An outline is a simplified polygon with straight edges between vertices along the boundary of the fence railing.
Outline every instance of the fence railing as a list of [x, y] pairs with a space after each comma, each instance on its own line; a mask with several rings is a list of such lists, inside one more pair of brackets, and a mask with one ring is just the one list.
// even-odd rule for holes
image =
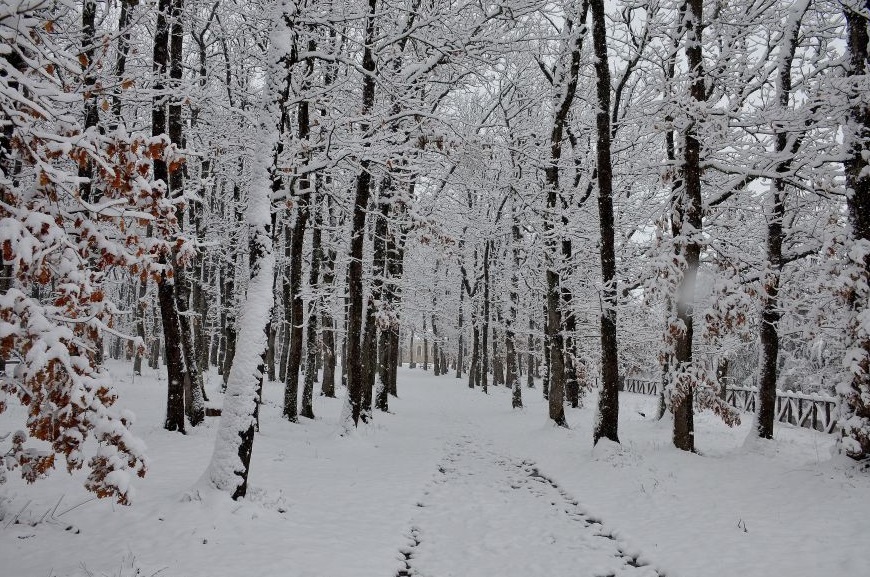
[[[833, 434], [837, 429], [838, 401], [836, 397], [787, 391], [776, 390], [775, 419], [780, 422]], [[757, 408], [757, 388], [732, 386], [726, 388], [725, 400], [732, 406], [744, 412], [755, 412]], [[624, 378], [620, 380], [620, 391], [649, 395], [656, 395], [659, 382], [639, 379]]]

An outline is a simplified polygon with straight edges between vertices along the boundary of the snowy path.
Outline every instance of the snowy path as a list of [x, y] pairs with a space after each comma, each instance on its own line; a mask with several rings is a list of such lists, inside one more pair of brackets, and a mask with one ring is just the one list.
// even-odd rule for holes
[[701, 457], [672, 449], [668, 424], [646, 419], [656, 399], [631, 394], [620, 396], [620, 444], [591, 446], [594, 397], [587, 398], [586, 409], [568, 411], [570, 430], [551, 425], [540, 389], [524, 391], [525, 410], [511, 409], [511, 391], [495, 386], [487, 396], [455, 379], [402, 368], [399, 383], [400, 399], [390, 399], [391, 414], [378, 413], [373, 423], [341, 436], [341, 399], [315, 397], [316, 420], [290, 424], [281, 417], [282, 384], [268, 382], [253, 456], [250, 495], [239, 503], [217, 493], [191, 493], [210, 457], [218, 421], [213, 419], [183, 436], [163, 430], [165, 382], [153, 371], [134, 379], [127, 364], [115, 371], [122, 405], [137, 409], [136, 431], [148, 442], [152, 462], [147, 478], [136, 481], [137, 499], [131, 508], [94, 500], [83, 490], [84, 472], [69, 476], [60, 471], [31, 487], [13, 477], [0, 490], [0, 575], [12, 577], [238, 577], [242, 575], [311, 577], [701, 577], [787, 575], [791, 577], [867, 577], [866, 536], [870, 531], [870, 478], [828, 460], [831, 436], [777, 425], [777, 441], [750, 448], [743, 446], [751, 421], [732, 431], [708, 413], [695, 416]]
[[576, 500], [538, 470], [533, 461], [515, 461], [497, 452], [477, 435], [464, 435], [460, 441], [454, 444], [438, 465], [436, 474], [422, 495], [408, 535], [410, 544], [401, 551], [406, 567], [397, 573], [397, 577], [500, 576], [504, 577], [538, 575], [653, 577], [660, 574], [648, 566], [640, 566], [636, 559], [624, 553], [618, 541], [604, 530], [599, 521], [585, 514]]

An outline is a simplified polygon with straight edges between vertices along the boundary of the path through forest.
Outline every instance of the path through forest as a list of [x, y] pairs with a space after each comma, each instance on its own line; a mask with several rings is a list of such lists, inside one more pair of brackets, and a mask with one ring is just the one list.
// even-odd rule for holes
[[526, 577], [531, 575], [562, 576], [602, 576], [650, 577], [660, 575], [656, 571], [625, 552], [619, 541], [603, 528], [601, 522], [585, 512], [577, 500], [541, 472], [531, 460], [516, 460], [498, 452], [478, 434], [468, 433], [452, 445], [438, 464], [434, 477], [423, 492], [409, 530], [409, 545], [401, 551], [405, 559], [405, 568], [398, 572], [397, 577], [409, 577], [414, 575], [439, 576], [488, 577], [492, 575]]

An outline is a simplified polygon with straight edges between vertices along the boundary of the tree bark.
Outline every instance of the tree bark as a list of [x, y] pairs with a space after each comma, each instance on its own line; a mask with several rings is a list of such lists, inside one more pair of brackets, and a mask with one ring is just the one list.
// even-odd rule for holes
[[[778, 296], [780, 279], [784, 264], [782, 247], [785, 236], [783, 228], [785, 213], [785, 202], [786, 190], [785, 173], [790, 171], [793, 157], [800, 139], [789, 134], [784, 125], [777, 128], [775, 149], [777, 158], [783, 158], [784, 154], [792, 153], [777, 164], [777, 173], [783, 175], [772, 180], [771, 187], [771, 211], [768, 216], [767, 231], [767, 264], [763, 282], [762, 308], [760, 330], [761, 357], [755, 427], [758, 437], [772, 440], [775, 414], [779, 337], [778, 327], [781, 316], [778, 304]], [[780, 57], [777, 92], [779, 110], [785, 119], [792, 90], [791, 68], [799, 35], [801, 14], [793, 22], [793, 28], [785, 32]], [[809, 4], [803, 4], [804, 12]], [[793, 144], [789, 146], [790, 139]]]
[[[363, 288], [362, 269], [366, 213], [370, 197], [371, 175], [369, 169], [372, 161], [366, 155], [370, 145], [366, 139], [360, 165], [360, 171], [357, 175], [351, 234], [350, 261], [348, 266], [347, 281], [349, 300], [347, 343], [348, 391], [348, 401], [350, 405], [350, 415], [354, 425], [357, 426], [361, 416], [364, 388], [364, 374], [361, 355], [361, 340], [364, 309], [363, 304]], [[363, 100], [362, 116], [366, 117], [371, 113], [375, 95], [375, 64], [373, 56], [373, 44], [375, 40], [375, 21], [377, 10], [377, 0], [368, 0], [362, 67], [364, 71], [362, 91]], [[362, 133], [367, 136], [369, 127], [366, 123], [362, 128]]]
[[593, 443], [597, 443], [602, 437], [619, 443], [618, 432], [618, 355], [616, 330], [617, 300], [614, 239], [615, 235], [612, 196], [611, 137], [610, 112], [610, 78], [607, 47], [604, 0], [591, 0], [593, 20], [593, 38], [597, 84], [598, 109], [596, 115], [597, 139], [597, 166], [599, 197], [598, 202], [600, 226], [600, 252], [602, 276], [602, 310], [600, 319], [602, 358], [602, 384], [599, 396], [598, 414], [593, 435]]
[[848, 78], [856, 83], [850, 96], [852, 103], [846, 129], [849, 146], [848, 157], [844, 163], [847, 191], [847, 206], [854, 250], [862, 256], [852, 262], [859, 277], [855, 288], [847, 298], [851, 314], [849, 330], [850, 348], [854, 352], [859, 370], [853, 372], [850, 382], [840, 388], [842, 421], [847, 423], [843, 429], [840, 450], [853, 459], [862, 460], [870, 457], [870, 388], [870, 340], [867, 336], [867, 321], [863, 319], [867, 312], [867, 286], [870, 281], [870, 251], [866, 246], [870, 238], [870, 171], [867, 160], [870, 150], [870, 107], [865, 99], [870, 71], [869, 25], [870, 6], [866, 0], [849, 5], [844, 9], [847, 26], [849, 59]]
[[[673, 406], [674, 418], [673, 441], [676, 448], [694, 452], [693, 394], [695, 383], [691, 382], [692, 376], [686, 373], [692, 365], [693, 318], [696, 280], [698, 271], [701, 246], [702, 222], [701, 147], [698, 137], [698, 124], [701, 119], [693, 113], [685, 130], [684, 167], [684, 225], [681, 229], [685, 269], [678, 288], [676, 308], [677, 318], [684, 330], [677, 331], [675, 351], [676, 370], [678, 376], [676, 401]], [[702, 52], [703, 0], [687, 0], [685, 24], [686, 32], [686, 45], [685, 49], [691, 82], [690, 97], [694, 104], [700, 106], [706, 99]]]

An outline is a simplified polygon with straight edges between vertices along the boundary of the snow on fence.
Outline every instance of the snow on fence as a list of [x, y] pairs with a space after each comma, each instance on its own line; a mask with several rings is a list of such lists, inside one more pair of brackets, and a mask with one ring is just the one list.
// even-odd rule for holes
[[[776, 394], [775, 416], [777, 421], [801, 427], [808, 428], [827, 433], [837, 432], [837, 398], [824, 395], [814, 395], [777, 389]], [[726, 389], [726, 402], [743, 412], [755, 412], [757, 404], [757, 388], [732, 386]], [[649, 395], [657, 395], [658, 382], [638, 379], [620, 378], [620, 391]]]

